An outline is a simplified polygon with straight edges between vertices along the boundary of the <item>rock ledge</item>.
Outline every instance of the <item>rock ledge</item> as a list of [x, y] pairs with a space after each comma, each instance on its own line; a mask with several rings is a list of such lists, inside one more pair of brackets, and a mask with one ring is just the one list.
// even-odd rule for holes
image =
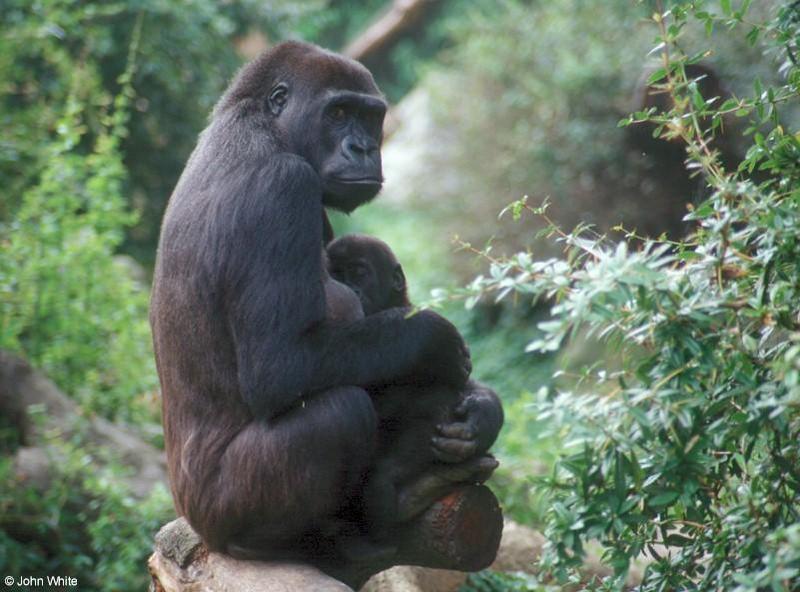
[[155, 551], [147, 563], [152, 577], [151, 592], [292, 592], [305, 590], [323, 592], [353, 592], [351, 588], [323, 573], [314, 567], [305, 564], [280, 562], [242, 561], [221, 554], [208, 552], [196, 534], [184, 519], [180, 518], [164, 526], [155, 537]]

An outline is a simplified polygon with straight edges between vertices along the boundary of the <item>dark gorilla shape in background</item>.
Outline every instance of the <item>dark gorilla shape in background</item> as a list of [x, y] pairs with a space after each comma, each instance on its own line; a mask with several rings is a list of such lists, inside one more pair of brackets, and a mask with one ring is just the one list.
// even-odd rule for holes
[[[363, 479], [376, 455], [377, 419], [367, 387], [403, 382], [446, 385], [457, 390], [465, 386], [471, 368], [467, 349], [453, 325], [432, 311], [407, 317], [407, 310], [393, 308], [364, 318], [353, 294], [329, 278], [325, 262], [323, 236], [328, 226], [324, 205], [348, 212], [375, 197], [382, 183], [380, 148], [386, 105], [369, 72], [359, 64], [306, 43], [286, 42], [266, 52], [241, 70], [215, 108], [209, 126], [204, 130], [169, 201], [162, 228], [152, 294], [151, 317], [157, 365], [162, 388], [164, 429], [171, 485], [176, 507], [211, 549], [246, 558], [298, 556], [337, 558], [347, 539], [366, 535], [358, 506], [363, 495]], [[325, 294], [352, 299], [342, 318], [328, 318]]]
[[[486, 453], [494, 442], [502, 426], [504, 417], [500, 400], [490, 388], [471, 380], [461, 389], [439, 384], [422, 387], [411, 385], [396, 385], [369, 389], [378, 417], [379, 452], [377, 461], [369, 477], [365, 500], [367, 517], [379, 539], [385, 539], [397, 522], [408, 520], [426, 509], [430, 499], [438, 499], [447, 493], [454, 483], [486, 480], [496, 466], [496, 461]], [[359, 298], [364, 313], [369, 316], [396, 307], [410, 307], [403, 269], [388, 245], [379, 239], [362, 235], [345, 235], [328, 244], [329, 269], [332, 277], [352, 289]]]

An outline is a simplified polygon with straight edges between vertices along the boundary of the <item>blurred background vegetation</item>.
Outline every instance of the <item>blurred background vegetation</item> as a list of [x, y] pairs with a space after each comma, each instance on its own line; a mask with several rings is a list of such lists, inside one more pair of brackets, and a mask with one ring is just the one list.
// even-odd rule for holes
[[[281, 39], [300, 38], [345, 51], [393, 5], [389, 0], [227, 0], [130, 0], [104, 3], [70, 0], [5, 0], [0, 9], [0, 348], [20, 354], [45, 373], [78, 405], [78, 427], [68, 433], [43, 426], [37, 438], [58, 461], [46, 488], [37, 489], [21, 479], [14, 465], [21, 447], [31, 445], [8, 412], [0, 420], [0, 573], [77, 575], [83, 590], [136, 590], [147, 585], [145, 563], [156, 528], [172, 516], [171, 500], [163, 485], [138, 495], [130, 489], [128, 461], [91, 436], [95, 418], [110, 420], [157, 448], [161, 446], [158, 390], [147, 321], [149, 281], [163, 208], [212, 106], [239, 65], [263, 47]], [[661, 5], [653, 0], [436, 0], [390, 43], [363, 58], [392, 104], [385, 149], [386, 187], [383, 196], [350, 217], [335, 216], [336, 233], [356, 231], [377, 235], [392, 245], [407, 272], [414, 302], [430, 301], [432, 288], [461, 286], [502, 256], [527, 249], [535, 260], [563, 252], [546, 220], [534, 215], [512, 224], [497, 215], [510, 202], [527, 195], [531, 205], [549, 199], [548, 217], [564, 228], [591, 223], [595, 232], [640, 245], [644, 235], [678, 241], [698, 225], [683, 216], [713, 195], [714, 187], [687, 170], [685, 143], [657, 138], [665, 122], [620, 127], [618, 122], [636, 110], [647, 120], [650, 106], [669, 111], [674, 105], [646, 92], [661, 59], [651, 15]], [[552, 499], [537, 483], [554, 472], [565, 444], [556, 432], [545, 433], [533, 407], [561, 379], [588, 375], [587, 364], [615, 358], [594, 341], [576, 340], [554, 352], [526, 352], [526, 346], [540, 336], [548, 302], [521, 289], [512, 306], [484, 296], [475, 308], [448, 301], [443, 312], [457, 323], [472, 348], [476, 377], [494, 387], [504, 400], [508, 421], [495, 450], [503, 463], [493, 483], [509, 517], [538, 529], [548, 523]], [[779, 0], [735, 2], [691, 2], [693, 13], [680, 27], [680, 48], [688, 57], [686, 75], [698, 77], [699, 99], [745, 97], [786, 86], [798, 4]], [[766, 127], [797, 130], [798, 101], [787, 99], [776, 116], [752, 125], [749, 112], [715, 118], [713, 148], [731, 173], [747, 157], [754, 133]], [[473, 579], [474, 589], [537, 589], [534, 582]], [[764, 27], [760, 39], [748, 34], [758, 23], [782, 22], [784, 29]], [[768, 167], [754, 166], [753, 182], [770, 183]], [[791, 167], [791, 158], [771, 173], [780, 177]], [[746, 6], [738, 21], [729, 15]], [[702, 18], [703, 10], [721, 19]]]

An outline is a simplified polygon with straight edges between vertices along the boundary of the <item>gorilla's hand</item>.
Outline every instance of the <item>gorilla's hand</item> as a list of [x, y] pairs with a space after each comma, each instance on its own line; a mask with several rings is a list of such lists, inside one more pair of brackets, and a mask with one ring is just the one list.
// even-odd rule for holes
[[472, 369], [469, 350], [463, 339], [453, 324], [439, 314], [429, 310], [423, 310], [413, 315], [410, 320], [420, 325], [420, 331], [427, 335], [427, 346], [423, 349], [421, 359], [416, 372], [419, 376], [460, 389], [466, 384]]
[[495, 393], [486, 386], [471, 381], [464, 389], [461, 400], [453, 411], [453, 420], [437, 426], [438, 435], [432, 437], [432, 447], [436, 458], [444, 462], [453, 463], [462, 462], [477, 455], [485, 453], [495, 441], [503, 422], [503, 410], [499, 399]]

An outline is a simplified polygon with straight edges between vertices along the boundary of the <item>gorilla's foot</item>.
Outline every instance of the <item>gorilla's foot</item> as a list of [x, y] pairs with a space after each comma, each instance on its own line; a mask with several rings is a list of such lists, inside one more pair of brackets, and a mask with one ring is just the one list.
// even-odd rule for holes
[[312, 560], [315, 566], [327, 574], [357, 590], [374, 574], [400, 563], [397, 556], [398, 549], [396, 545], [376, 543], [365, 536], [359, 537], [346, 537], [336, 541], [336, 557], [328, 560], [316, 558]]
[[398, 546], [387, 554], [373, 554], [373, 550], [359, 556], [356, 544], [350, 549], [357, 554], [351, 561], [329, 562], [316, 562], [317, 566], [328, 574], [358, 590], [370, 576], [394, 565], [415, 565], [433, 568], [466, 571], [476, 571], [486, 568], [494, 561], [500, 541], [503, 525], [502, 513], [496, 498], [487, 487], [480, 485], [458, 485], [454, 490], [451, 482], [451, 490], [443, 497], [432, 504], [421, 514], [401, 525], [395, 530], [391, 541]]
[[434, 503], [447, 495], [460, 485], [469, 484], [480, 484], [487, 480], [498, 466], [497, 460], [492, 455], [485, 455], [457, 464], [442, 464], [433, 465], [428, 472], [414, 482], [401, 488], [398, 494], [398, 521], [402, 523], [407, 521], [422, 513]]
[[392, 562], [397, 552], [397, 546], [393, 544], [378, 542], [372, 540], [366, 536], [348, 538], [337, 541], [337, 548], [339, 552], [348, 562], [355, 563], [381, 563]]
[[434, 503], [423, 513], [401, 527], [396, 538], [399, 544], [396, 563], [401, 564], [416, 565], [433, 568], [466, 571], [475, 571], [486, 568], [494, 561], [500, 542], [503, 526], [502, 513], [496, 498], [486, 486], [462, 485]]

